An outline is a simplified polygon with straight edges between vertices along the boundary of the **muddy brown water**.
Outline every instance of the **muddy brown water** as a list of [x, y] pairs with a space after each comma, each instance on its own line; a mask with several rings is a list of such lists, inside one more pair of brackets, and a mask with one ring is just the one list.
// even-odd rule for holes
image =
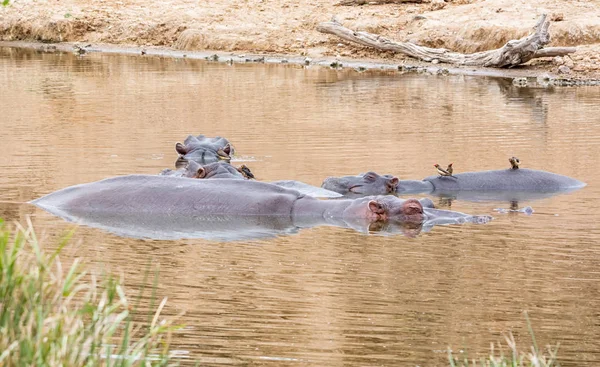
[[319, 366], [446, 365], [448, 346], [461, 356], [486, 356], [492, 342], [504, 341], [503, 334], [512, 331], [523, 351], [531, 345], [523, 312], [528, 310], [539, 345], [561, 342], [559, 356], [563, 366], [594, 366], [600, 362], [600, 169], [600, 89], [592, 87], [545, 89], [518, 88], [503, 79], [387, 73], [364, 73], [285, 65], [228, 64], [178, 59], [92, 54], [84, 55], [41, 53], [11, 48], [0, 48], [0, 119], [1, 137], [0, 218], [23, 221], [29, 215], [38, 231], [46, 233], [50, 242], [74, 226], [25, 202], [67, 186], [130, 173], [156, 174], [176, 160], [174, 145], [190, 134], [222, 135], [230, 139], [245, 162], [261, 180], [296, 179], [318, 186], [326, 176], [352, 174], [370, 170], [398, 175], [401, 179], [419, 179], [434, 173], [433, 163], [454, 163], [455, 172], [508, 167], [507, 157], [517, 155], [525, 167], [544, 169], [581, 179], [589, 186], [573, 193], [518, 204], [533, 206], [533, 216], [498, 214], [492, 210], [511, 206], [502, 202], [451, 202], [451, 209], [476, 214], [492, 214], [495, 219], [490, 224], [437, 227], [414, 238], [360, 233], [348, 229], [317, 227], [273, 239], [222, 243], [196, 239], [161, 241], [127, 239], [93, 228], [77, 227], [72, 246], [62, 255], [65, 262], [83, 256], [95, 272], [106, 268], [122, 274], [132, 295], [142, 286], [149, 264], [160, 265], [158, 297], [168, 297], [165, 315], [185, 313], [179, 321], [187, 326], [173, 337], [174, 348], [189, 360], [199, 360], [202, 365]]

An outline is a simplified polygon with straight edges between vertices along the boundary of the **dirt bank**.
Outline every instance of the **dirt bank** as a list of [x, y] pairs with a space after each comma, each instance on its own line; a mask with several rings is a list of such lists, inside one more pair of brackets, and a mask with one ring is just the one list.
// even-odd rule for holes
[[329, 20], [334, 14], [345, 26], [380, 34], [396, 40], [407, 40], [427, 46], [448, 48], [460, 52], [473, 52], [502, 46], [507, 40], [518, 38], [528, 33], [541, 13], [551, 14], [555, 20], [550, 27], [552, 46], [578, 46], [578, 51], [569, 58], [532, 61], [527, 69], [556, 73], [559, 66], [566, 63], [570, 70], [569, 77], [587, 79], [600, 78], [600, 0], [576, 1], [544, 0], [484, 0], [443, 2], [439, 0], [423, 4], [399, 4], [352, 6], [334, 6], [335, 0], [317, 0], [309, 2], [294, 0], [222, 0], [208, 3], [200, 0], [175, 0], [150, 3], [140, 0], [105, 1], [71, 0], [14, 0], [8, 7], [0, 8], [0, 40], [35, 40], [45, 42], [76, 42], [169, 47], [181, 50], [207, 50], [286, 54], [306, 56], [313, 58], [328, 56], [347, 58], [367, 58], [398, 62], [412, 61], [404, 56], [382, 53], [345, 43], [316, 31], [317, 23]]

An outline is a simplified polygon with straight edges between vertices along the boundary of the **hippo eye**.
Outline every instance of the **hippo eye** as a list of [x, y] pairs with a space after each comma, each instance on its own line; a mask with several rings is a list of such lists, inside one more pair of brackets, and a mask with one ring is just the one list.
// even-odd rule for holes
[[374, 173], [367, 173], [362, 177], [366, 180], [371, 181], [375, 181], [376, 179], [376, 177]]

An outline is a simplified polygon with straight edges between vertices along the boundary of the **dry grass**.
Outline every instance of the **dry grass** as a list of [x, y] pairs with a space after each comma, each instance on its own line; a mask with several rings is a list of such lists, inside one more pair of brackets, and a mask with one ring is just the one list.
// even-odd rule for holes
[[526, 353], [519, 351], [512, 333], [505, 335], [505, 341], [508, 348], [508, 354], [500, 343], [497, 343], [497, 350], [492, 343], [489, 358], [472, 359], [455, 357], [450, 349], [448, 351], [449, 364], [453, 367], [459, 366], [464, 367], [478, 367], [476, 366], [486, 367], [555, 367], [559, 366], [557, 355], [559, 344], [554, 347], [548, 345], [545, 351], [539, 349], [531, 325], [528, 315], [525, 313], [526, 318], [533, 345], [531, 347], [531, 351]]

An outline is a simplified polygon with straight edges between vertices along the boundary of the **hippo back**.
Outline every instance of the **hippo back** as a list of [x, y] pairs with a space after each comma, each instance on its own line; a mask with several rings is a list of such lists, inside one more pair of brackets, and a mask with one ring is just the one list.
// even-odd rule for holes
[[67, 219], [87, 213], [127, 214], [134, 215], [138, 213], [155, 214], [192, 215], [260, 215], [289, 216], [294, 202], [302, 196], [298, 191], [257, 181], [223, 179], [201, 180], [191, 180], [186, 178], [146, 175], [130, 175], [111, 178], [95, 182], [68, 187], [32, 201], [32, 203], [54, 214]]
[[569, 177], [545, 171], [528, 169], [506, 169], [504, 170], [494, 170], [475, 172], [468, 172], [455, 174], [454, 177], [449, 177], [431, 176], [424, 179], [432, 184], [435, 192], [446, 191], [491, 191], [552, 192], [567, 191], [583, 187], [587, 184]]

